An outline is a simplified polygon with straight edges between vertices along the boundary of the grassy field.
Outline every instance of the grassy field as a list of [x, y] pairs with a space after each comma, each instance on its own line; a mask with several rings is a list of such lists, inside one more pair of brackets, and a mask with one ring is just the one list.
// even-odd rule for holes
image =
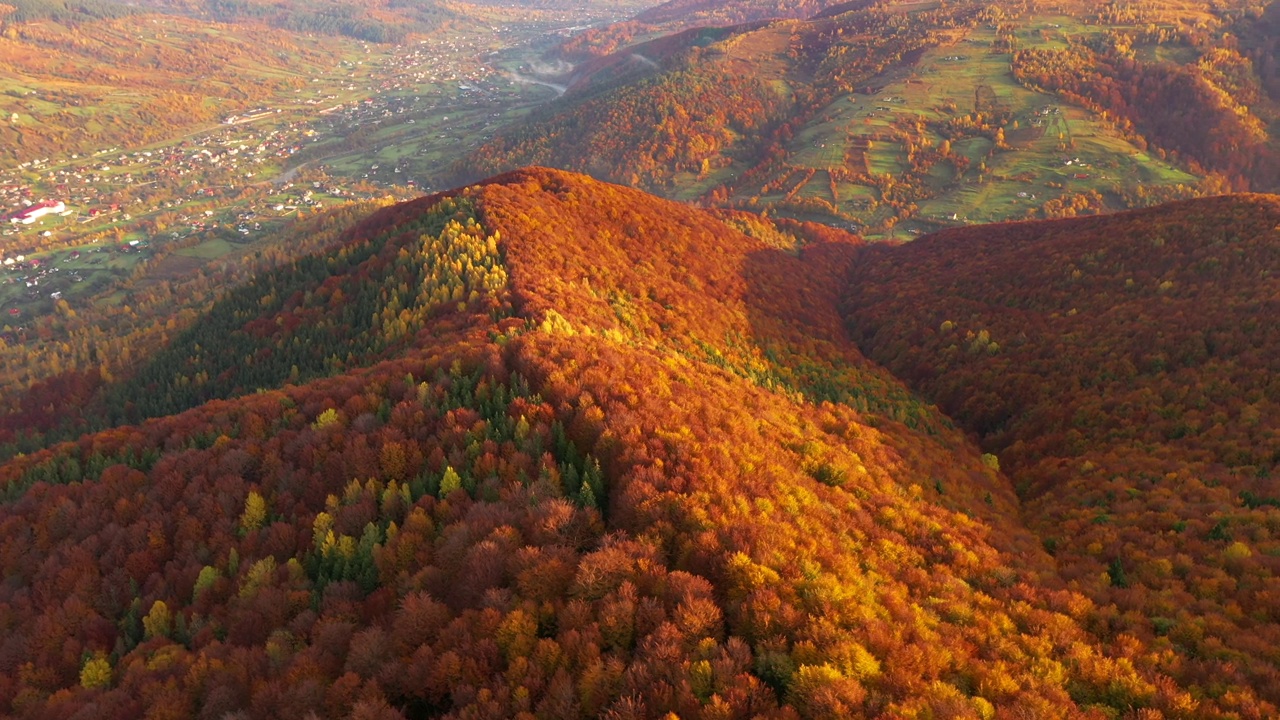
[[[1033, 216], [1044, 203], [1064, 195], [1094, 191], [1113, 201], [1141, 185], [1194, 185], [1199, 179], [1143, 152], [1088, 110], [1064, 104], [1058, 97], [1024, 88], [1011, 74], [1009, 53], [991, 51], [997, 35], [991, 28], [953, 34], [950, 41], [926, 51], [915, 66], [896, 67], [864, 83], [876, 92], [842, 95], [816, 115], [788, 144], [787, 173], [812, 167], [820, 172], [799, 195], [831, 200], [825, 169], [843, 167], [858, 175], [904, 177], [911, 172], [904, 143], [908, 137], [918, 146], [939, 147], [954, 120], [976, 112], [1008, 118], [1002, 127], [1007, 145], [998, 149], [992, 139], [978, 135], [955, 138], [951, 151], [968, 159], [968, 170], [958, 175], [949, 163], [922, 171], [920, 182], [932, 195], [920, 201], [914, 218], [896, 225], [885, 237], [907, 237], [943, 224], [995, 221]], [[1047, 15], [1028, 20], [1015, 36], [1020, 47], [1065, 48], [1069, 37], [1079, 39], [1103, 30], [1065, 16]], [[884, 212], [871, 201], [879, 200], [879, 191], [869, 184], [837, 183], [837, 209], [874, 229]], [[785, 191], [759, 197], [762, 204], [785, 196]], [[758, 187], [740, 189], [740, 199], [758, 191]]]
[[743, 162], [737, 162], [728, 167], [713, 171], [702, 177], [690, 172], [679, 173], [675, 175], [673, 187], [664, 193], [667, 197], [685, 202], [692, 202], [697, 200], [712, 189], [730, 183], [738, 173], [745, 172], [748, 166]]
[[423, 188], [439, 185], [451, 165], [491, 136], [500, 125], [517, 121], [538, 105], [555, 97], [555, 92], [543, 86], [523, 84], [501, 78], [493, 80], [486, 99], [465, 104], [456, 101], [457, 86], [423, 86], [413, 95], [414, 109], [390, 119], [368, 135], [363, 147], [339, 152], [324, 160], [334, 174], [401, 184], [412, 178]]
[[[23, 319], [51, 311], [56, 300], [51, 296], [57, 292], [62, 300], [72, 301], [97, 295], [134, 270], [145, 254], [137, 251], [124, 253], [98, 246], [87, 246], [80, 248], [33, 254], [26, 258], [40, 262], [39, 268], [18, 270], [10, 269], [0, 273], [0, 308], [20, 308]], [[71, 259], [72, 253], [79, 253], [79, 258]], [[10, 316], [6, 312], [4, 316], [7, 321]]]
[[235, 250], [238, 246], [234, 245], [223, 238], [215, 238], [194, 246], [177, 250], [173, 255], [201, 260], [207, 260], [219, 258]]

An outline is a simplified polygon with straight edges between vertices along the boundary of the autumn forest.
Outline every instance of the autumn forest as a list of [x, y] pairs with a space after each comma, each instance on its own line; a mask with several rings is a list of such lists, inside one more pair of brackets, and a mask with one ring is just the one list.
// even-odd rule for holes
[[1274, 664], [1276, 461], [1273, 330], [1256, 319], [1273, 281], [1265, 272], [1280, 214], [1264, 196], [1186, 204], [1152, 222], [1140, 215], [951, 234], [900, 247], [871, 246], [821, 225], [694, 209], [568, 173], [533, 169], [373, 213], [327, 251], [265, 273], [226, 296], [129, 377], [102, 382], [83, 402], [77, 439], [11, 459], [3, 466], [1, 703], [16, 717], [419, 717], [906, 717], [1270, 717], [1280, 700]]
[[[301, 121], [320, 97], [284, 122], [262, 110], [261, 168], [184, 138], [168, 151], [109, 152], [122, 163], [175, 162], [142, 184], [192, 177], [144, 193], [160, 209], [125, 232], [118, 206], [82, 236], [23, 229], [30, 186], [0, 186], [17, 214], [0, 229], [0, 277], [13, 295], [0, 336], [0, 717], [36, 720], [577, 719], [1260, 720], [1280, 714], [1280, 282], [1280, 13], [1264, 1], [678, 0], [640, 8], [624, 21], [560, 28], [578, 0], [356, 3], [12, 0], [0, 7], [0, 52], [45, 69], [39, 46], [58, 55], [65, 93], [9, 92], [15, 108], [118, 96], [93, 81], [146, 88], [120, 109], [142, 146], [220, 124], [218, 92], [238, 111], [330, 76], [349, 92], [324, 115], [349, 117], [348, 135]], [[464, 75], [439, 82], [454, 104], [414, 110], [407, 78], [431, 70], [417, 46], [483, 18], [501, 36], [517, 16], [538, 27], [499, 49], [456, 38]], [[5, 147], [40, 153], [94, 146], [118, 131], [78, 104], [38, 127], [19, 118], [0, 128]], [[52, 291], [58, 272], [85, 274], [95, 253], [128, 271], [88, 292]], [[11, 177], [57, 186], [73, 175], [30, 160]], [[223, 175], [242, 184], [175, 202], [180, 186]], [[151, 21], [155, 57], [113, 42]], [[168, 90], [216, 58], [231, 60], [178, 95]], [[255, 90], [227, 90], [244, 63], [263, 73]], [[466, 113], [467, 130], [452, 133], [444, 107]], [[458, 186], [429, 191], [421, 166]], [[239, 169], [200, 175], [201, 156]], [[198, 36], [204, 56], [173, 50]]]

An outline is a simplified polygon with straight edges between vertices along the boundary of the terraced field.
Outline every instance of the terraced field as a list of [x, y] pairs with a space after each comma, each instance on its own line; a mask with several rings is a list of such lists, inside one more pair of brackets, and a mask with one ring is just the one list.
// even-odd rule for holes
[[[789, 177], [810, 176], [795, 193], [760, 192], [760, 205], [814, 196], [831, 202], [839, 212], [883, 237], [906, 236], [947, 224], [996, 221], [1032, 215], [1048, 201], [1092, 192], [1114, 200], [1142, 185], [1194, 186], [1199, 178], [1145, 152], [1106, 121], [1087, 110], [1064, 102], [1056, 95], [1031, 90], [1018, 83], [1009, 70], [1010, 53], [991, 51], [997, 39], [995, 30], [984, 28], [952, 33], [946, 41], [923, 53], [914, 65], [896, 68], [868, 80], [863, 91], [840, 95], [799, 132], [787, 146], [785, 172]], [[949, 151], [969, 161], [963, 172], [944, 162], [912, 170], [908, 146], [941, 148], [957, 118], [972, 114], [996, 115], [1003, 119], [1003, 146], [985, 137], [971, 136], [950, 141]], [[885, 215], [876, 209], [884, 185], [875, 178], [900, 178], [917, 171], [924, 195], [913, 218], [889, 228], [875, 227]], [[1029, 23], [1016, 34], [1025, 46], [1065, 47], [1067, 39], [1101, 31], [1064, 17], [1050, 16]], [[735, 197], [741, 201], [757, 194], [761, 186], [742, 186]], [[829, 178], [833, 169], [841, 176], [832, 193]]]

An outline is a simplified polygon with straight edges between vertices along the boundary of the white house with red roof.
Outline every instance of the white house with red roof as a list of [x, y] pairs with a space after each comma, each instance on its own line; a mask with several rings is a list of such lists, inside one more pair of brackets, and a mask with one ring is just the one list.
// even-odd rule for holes
[[10, 217], [10, 223], [30, 225], [43, 216], [66, 212], [66, 205], [61, 201], [52, 201], [46, 200], [32, 205], [22, 210]]

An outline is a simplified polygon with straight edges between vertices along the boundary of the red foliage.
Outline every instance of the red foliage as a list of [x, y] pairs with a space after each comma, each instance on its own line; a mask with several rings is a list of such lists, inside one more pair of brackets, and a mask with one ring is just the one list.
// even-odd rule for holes
[[[665, 717], [988, 716], [1093, 718], [1141, 707], [1177, 716], [1189, 702], [1207, 712], [1274, 709], [1208, 654], [1176, 672], [1150, 659], [1159, 647], [1144, 635], [1114, 635], [1115, 612], [1067, 587], [1035, 536], [1021, 525], [1013, 488], [947, 420], [858, 353], [837, 310], [843, 278], [858, 265], [858, 241], [837, 231], [734, 213], [714, 215], [566, 173], [535, 168], [461, 191], [500, 246], [508, 283], [499, 302], [438, 308], [414, 339], [373, 363], [302, 384], [205, 404], [182, 414], [96, 434], [0, 465], [0, 573], [0, 709], [17, 717], [120, 715], [292, 717]], [[416, 221], [439, 197], [390, 209], [365, 224], [370, 234]], [[1233, 683], [1221, 696], [1192, 698], [1186, 690], [1218, 671]], [[1207, 578], [1229, 593], [1228, 580], [1257, 577], [1257, 556], [1230, 561], [1244, 574]], [[393, 262], [362, 270], [369, 283], [399, 271]], [[110, 680], [80, 671], [93, 659], [110, 664]], [[1264, 687], [1253, 667], [1233, 670]]]
[[944, 232], [901, 247], [870, 249], [855, 267], [848, 298], [849, 319], [868, 351], [932, 398], [994, 450], [1021, 491], [1030, 524], [1054, 553], [1064, 577], [1099, 604], [1092, 622], [1132, 637], [1134, 661], [1190, 686], [1212, 680], [1230, 691], [1222, 705], [1280, 702], [1275, 666], [1267, 649], [1280, 642], [1272, 600], [1280, 589], [1275, 558], [1280, 549], [1270, 533], [1280, 500], [1277, 374], [1280, 370], [1280, 330], [1270, 319], [1280, 308], [1273, 269], [1280, 261], [1275, 229], [1280, 223], [1280, 202], [1269, 196], [1234, 196], [1187, 202], [1112, 217], [986, 227]]

